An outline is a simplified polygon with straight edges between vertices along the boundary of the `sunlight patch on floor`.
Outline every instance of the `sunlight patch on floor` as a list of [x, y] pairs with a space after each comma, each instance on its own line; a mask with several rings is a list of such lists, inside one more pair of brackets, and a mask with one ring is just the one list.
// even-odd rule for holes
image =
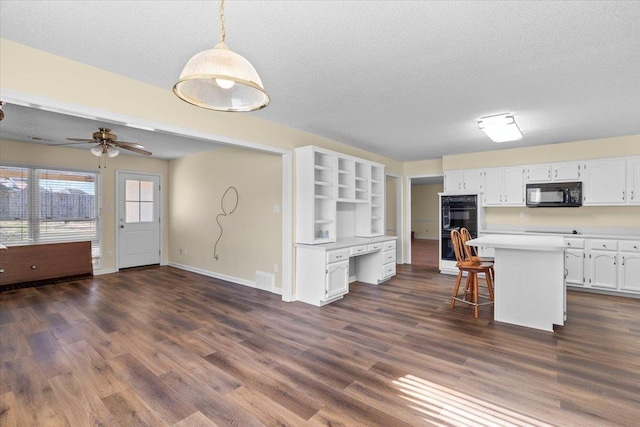
[[464, 427], [488, 426], [524, 426], [551, 427], [551, 425], [528, 416], [488, 402], [475, 397], [431, 382], [412, 375], [407, 375], [392, 382], [402, 391], [400, 397], [407, 401], [408, 406], [428, 416], [431, 422], [435, 419], [440, 420], [448, 425], [452, 425]]

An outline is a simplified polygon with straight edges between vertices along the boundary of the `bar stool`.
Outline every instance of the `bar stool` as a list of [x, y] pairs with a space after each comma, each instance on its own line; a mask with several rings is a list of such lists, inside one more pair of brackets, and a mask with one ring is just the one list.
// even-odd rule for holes
[[[451, 230], [451, 240], [453, 245], [457, 263], [456, 264], [459, 270], [450, 306], [453, 310], [456, 301], [462, 302], [474, 306], [474, 317], [479, 318], [478, 307], [481, 305], [493, 304], [494, 297], [493, 288], [493, 283], [491, 271], [494, 263], [482, 262], [478, 260], [473, 260], [467, 255], [471, 252], [465, 248], [465, 244], [460, 232], [456, 230]], [[478, 303], [479, 296], [484, 298], [484, 296], [480, 296], [478, 292], [478, 273], [484, 273], [489, 294], [488, 302]], [[463, 298], [458, 297], [459, 290], [464, 271], [468, 274], [466, 288]]]
[[[495, 261], [494, 257], [479, 257], [477, 247], [473, 246], [466, 245], [467, 241], [472, 239], [470, 232], [465, 228], [461, 228], [460, 232], [464, 245], [464, 249], [467, 257], [473, 261], [477, 261], [485, 263], [494, 263]], [[490, 270], [492, 280], [495, 281], [495, 275], [493, 265]]]

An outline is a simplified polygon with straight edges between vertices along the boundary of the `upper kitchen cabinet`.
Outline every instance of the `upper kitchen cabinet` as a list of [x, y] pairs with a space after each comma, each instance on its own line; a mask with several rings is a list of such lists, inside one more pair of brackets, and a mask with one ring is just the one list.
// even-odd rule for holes
[[525, 187], [524, 182], [525, 168], [520, 166], [515, 167], [497, 168], [486, 169], [483, 173], [484, 177], [484, 187], [483, 206], [525, 206]]
[[[384, 165], [313, 146], [296, 148], [296, 242], [304, 244], [317, 244], [335, 242], [338, 237], [369, 237], [384, 235], [385, 179]], [[338, 211], [343, 212], [342, 216], [338, 215]]]
[[626, 168], [626, 159], [622, 158], [616, 158], [614, 159], [608, 159], [596, 160], [584, 162], [582, 168], [584, 172], [583, 205], [619, 205], [627, 203], [627, 196], [626, 183], [627, 179]]
[[471, 169], [467, 170], [457, 170], [444, 172], [444, 189], [445, 193], [459, 193], [463, 192], [472, 193], [476, 193], [483, 190], [483, 171], [480, 169]]
[[322, 150], [311, 146], [296, 149], [297, 188], [296, 195], [297, 219], [296, 238], [299, 243], [311, 244], [332, 242], [336, 241], [336, 200], [338, 193], [338, 160], [335, 154], [326, 150]]
[[581, 177], [580, 170], [581, 166], [579, 162], [565, 162], [561, 163], [546, 164], [532, 165], [526, 166], [526, 183], [551, 182], [580, 181]]
[[627, 203], [631, 204], [640, 205], [640, 157], [627, 159], [627, 180], [626, 195]]

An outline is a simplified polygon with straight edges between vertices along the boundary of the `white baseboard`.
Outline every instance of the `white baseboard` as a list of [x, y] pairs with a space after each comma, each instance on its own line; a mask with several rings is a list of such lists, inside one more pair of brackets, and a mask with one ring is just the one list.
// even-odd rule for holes
[[[236, 277], [222, 274], [202, 269], [182, 264], [172, 262], [168, 262], [168, 266], [188, 271], [206, 276], [215, 278], [242, 285], [253, 288], [257, 288], [255, 281], [253, 281]], [[282, 288], [272, 288], [270, 292], [278, 295], [282, 294]]]
[[96, 276], [108, 274], [112, 274], [117, 272], [118, 270], [114, 268], [101, 268], [93, 271], [93, 275]]

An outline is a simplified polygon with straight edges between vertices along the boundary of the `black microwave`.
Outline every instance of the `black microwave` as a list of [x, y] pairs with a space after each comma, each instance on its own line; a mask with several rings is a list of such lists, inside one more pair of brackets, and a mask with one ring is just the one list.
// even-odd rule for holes
[[526, 207], [577, 207], [582, 206], [582, 182], [566, 182], [562, 183], [550, 183], [526, 184]]

